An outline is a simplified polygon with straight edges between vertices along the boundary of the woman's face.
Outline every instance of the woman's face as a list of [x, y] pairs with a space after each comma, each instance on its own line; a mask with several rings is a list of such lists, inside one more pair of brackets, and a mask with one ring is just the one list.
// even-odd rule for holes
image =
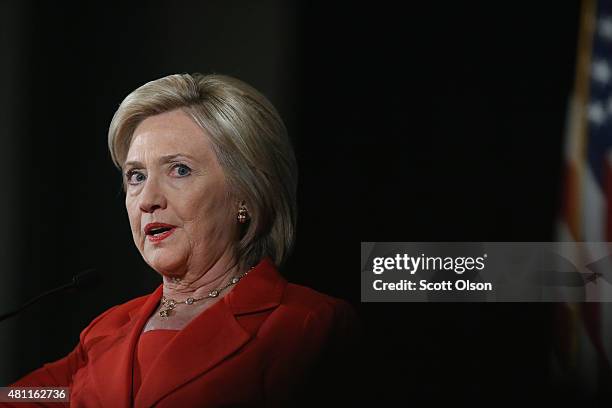
[[182, 110], [176, 110], [145, 118], [135, 130], [123, 169], [126, 186], [126, 206], [134, 241], [145, 261], [159, 273], [169, 276], [189, 276], [194, 279], [209, 269], [224, 255], [231, 255], [238, 230], [235, 220], [237, 204], [230, 196], [224, 175], [210, 144], [209, 136]]

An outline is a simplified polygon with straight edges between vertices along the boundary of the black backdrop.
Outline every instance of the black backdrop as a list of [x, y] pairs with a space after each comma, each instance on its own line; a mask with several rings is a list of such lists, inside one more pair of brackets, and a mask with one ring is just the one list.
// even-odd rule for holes
[[552, 324], [553, 304], [360, 304], [357, 265], [358, 241], [553, 241], [554, 223], [559, 206], [562, 142], [567, 98], [572, 86], [580, 2], [439, 2], [338, 4], [265, 0], [261, 2], [146, 2], [82, 6], [54, 3], [8, 1], [1, 6], [4, 13], [3, 44], [6, 57], [4, 111], [12, 113], [2, 134], [8, 153], [4, 169], [5, 193], [13, 205], [6, 210], [10, 231], [2, 305], [5, 309], [69, 279], [75, 272], [92, 266], [101, 270], [106, 280], [94, 290], [50, 298], [0, 327], [5, 347], [2, 352], [2, 382], [6, 384], [46, 361], [57, 359], [73, 348], [80, 332], [96, 315], [111, 306], [152, 290], [159, 279], [144, 263], [132, 243], [117, 171], [112, 167], [106, 145], [106, 131], [114, 110], [125, 95], [146, 81], [175, 72], [220, 72], [240, 77], [265, 93], [280, 110], [295, 144], [300, 168], [298, 241], [284, 274], [291, 280], [352, 301], [361, 317], [365, 335], [355, 367], [363, 382], [355, 391], [362, 399], [397, 405], [422, 398], [501, 402], [516, 398], [558, 399], [562, 394], [550, 381], [549, 360], [554, 341]]

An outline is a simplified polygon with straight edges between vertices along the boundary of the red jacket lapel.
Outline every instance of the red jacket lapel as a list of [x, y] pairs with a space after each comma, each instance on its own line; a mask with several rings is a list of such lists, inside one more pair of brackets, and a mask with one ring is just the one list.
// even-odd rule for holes
[[118, 327], [116, 332], [97, 343], [95, 349], [88, 354], [89, 364], [93, 381], [103, 407], [110, 406], [121, 408], [131, 406], [132, 374], [132, 367], [135, 347], [139, 336], [151, 313], [157, 308], [162, 292], [162, 286], [159, 286], [146, 300], [141, 307], [130, 311], [126, 323]]

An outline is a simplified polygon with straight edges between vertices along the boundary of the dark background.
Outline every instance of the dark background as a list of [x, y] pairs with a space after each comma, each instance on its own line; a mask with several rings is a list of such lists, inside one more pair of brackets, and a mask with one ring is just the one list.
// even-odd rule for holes
[[495, 403], [536, 398], [548, 401], [567, 397], [551, 380], [549, 364], [554, 341], [553, 304], [360, 304], [357, 252], [361, 241], [554, 241], [554, 223], [560, 204], [562, 149], [567, 98], [572, 89], [580, 2], [417, 2], [413, 3], [375, 2], [351, 3], [275, 1], [247, 2], [144, 2], [87, 6], [14, 0], [1, 2], [0, 147], [4, 154], [0, 169], [6, 234], [1, 239], [2, 279], [0, 307], [5, 311], [47, 289], [69, 280], [74, 273], [92, 266], [103, 272], [104, 280], [96, 289], [47, 299], [14, 319], [0, 323], [0, 382], [7, 384], [45, 362], [62, 357], [75, 346], [80, 331], [97, 315], [113, 305], [152, 291], [160, 282], [133, 245], [117, 171], [107, 151], [107, 125], [123, 97], [144, 82], [178, 72], [215, 72], [238, 76], [266, 94], [283, 116], [295, 145], [300, 168], [298, 237], [294, 254], [283, 272], [290, 280], [351, 301], [361, 316], [364, 332], [360, 355], [350, 368], [363, 382], [353, 387], [359, 399], [392, 406], [421, 399]]

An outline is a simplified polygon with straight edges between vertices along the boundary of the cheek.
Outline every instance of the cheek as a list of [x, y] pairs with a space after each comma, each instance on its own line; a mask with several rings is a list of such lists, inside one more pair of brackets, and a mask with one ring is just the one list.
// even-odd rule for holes
[[140, 217], [138, 209], [133, 200], [126, 199], [126, 208], [130, 224], [132, 231], [140, 231]]
[[225, 237], [227, 240], [232, 234], [232, 228], [230, 212], [230, 202], [224, 197], [214, 202], [210, 203], [206, 208], [205, 213], [209, 223], [208, 228], [211, 235], [220, 238]]
[[193, 228], [204, 234], [209, 233], [216, 233], [220, 230], [228, 230], [228, 222], [230, 218], [230, 201], [225, 194], [221, 193], [215, 194], [201, 194], [193, 197], [185, 201], [181, 209], [182, 217], [187, 223], [191, 223]]

